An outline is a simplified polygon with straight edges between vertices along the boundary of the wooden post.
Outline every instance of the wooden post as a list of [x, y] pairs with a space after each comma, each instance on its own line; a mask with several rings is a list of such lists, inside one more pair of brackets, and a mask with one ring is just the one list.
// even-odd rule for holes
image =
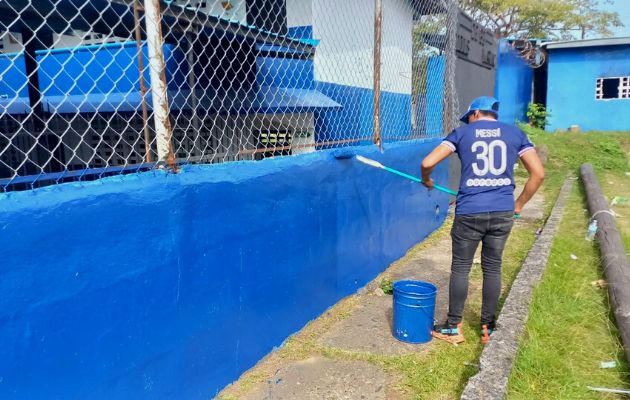
[[603, 195], [592, 165], [587, 163], [581, 166], [581, 174], [587, 198], [588, 207], [592, 218], [597, 220], [598, 226], [597, 237], [599, 242], [602, 259], [602, 266], [608, 282], [608, 289], [612, 307], [626, 353], [627, 358], [630, 359], [630, 266], [621, 237], [617, 229], [614, 217], [610, 211], [608, 203]]

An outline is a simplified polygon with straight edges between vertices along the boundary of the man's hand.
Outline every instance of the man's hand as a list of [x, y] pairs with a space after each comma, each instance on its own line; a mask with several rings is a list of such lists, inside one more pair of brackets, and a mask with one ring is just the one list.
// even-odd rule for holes
[[544, 168], [535, 150], [524, 153], [520, 158], [529, 174], [529, 177], [522, 192], [515, 202], [515, 213], [520, 214], [524, 206], [536, 192], [544, 181]]
[[523, 207], [523, 206], [518, 200], [515, 202], [515, 206], [514, 213], [520, 215], [522, 211]]
[[430, 176], [433, 170], [437, 164], [449, 156], [453, 151], [448, 146], [440, 145], [432, 151], [427, 157], [425, 157], [421, 164], [421, 178], [424, 186], [428, 188], [429, 190], [433, 189], [433, 185], [434, 183]]

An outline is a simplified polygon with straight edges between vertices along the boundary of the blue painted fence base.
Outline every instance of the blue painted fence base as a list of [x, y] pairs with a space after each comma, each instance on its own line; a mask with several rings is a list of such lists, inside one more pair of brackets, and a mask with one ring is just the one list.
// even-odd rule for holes
[[[443, 223], [448, 207], [448, 195], [426, 189], [422, 185], [365, 165], [353, 158], [337, 160], [330, 149], [292, 157], [211, 165], [184, 166], [178, 175], [154, 171], [58, 185], [31, 191], [0, 193], [0, 400], [13, 399], [208, 399], [336, 302], [358, 290]], [[373, 146], [357, 147], [355, 152], [410, 174], [418, 175], [420, 162], [441, 140], [433, 139], [386, 144], [384, 154]], [[447, 165], [439, 165], [434, 176], [437, 182], [447, 182]]]

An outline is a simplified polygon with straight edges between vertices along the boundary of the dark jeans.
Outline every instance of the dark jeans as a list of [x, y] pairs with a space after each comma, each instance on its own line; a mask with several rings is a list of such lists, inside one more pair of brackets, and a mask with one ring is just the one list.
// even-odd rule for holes
[[456, 324], [461, 323], [464, 306], [468, 291], [469, 275], [477, 247], [482, 241], [481, 263], [483, 275], [483, 285], [481, 323], [486, 324], [494, 323], [501, 290], [501, 274], [502, 254], [513, 225], [513, 212], [494, 212], [488, 213], [465, 215], [456, 215], [451, 233], [452, 241], [452, 265], [449, 290], [449, 306], [448, 319], [449, 323]]

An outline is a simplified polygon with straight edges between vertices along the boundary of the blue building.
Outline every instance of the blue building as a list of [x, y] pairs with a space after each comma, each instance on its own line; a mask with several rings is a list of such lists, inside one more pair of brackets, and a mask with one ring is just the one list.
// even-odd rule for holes
[[534, 73], [534, 69], [523, 59], [514, 41], [504, 39], [499, 41], [498, 48], [498, 55], [494, 95], [500, 102], [500, 114], [499, 119], [503, 122], [512, 124], [516, 122], [527, 122], [527, 118], [526, 114], [528, 106], [532, 99]]
[[577, 125], [583, 130], [613, 131], [630, 129], [630, 37], [622, 38], [583, 40], [547, 43], [548, 63], [546, 107], [550, 114], [548, 130], [553, 131], [566, 129], [573, 125]]

